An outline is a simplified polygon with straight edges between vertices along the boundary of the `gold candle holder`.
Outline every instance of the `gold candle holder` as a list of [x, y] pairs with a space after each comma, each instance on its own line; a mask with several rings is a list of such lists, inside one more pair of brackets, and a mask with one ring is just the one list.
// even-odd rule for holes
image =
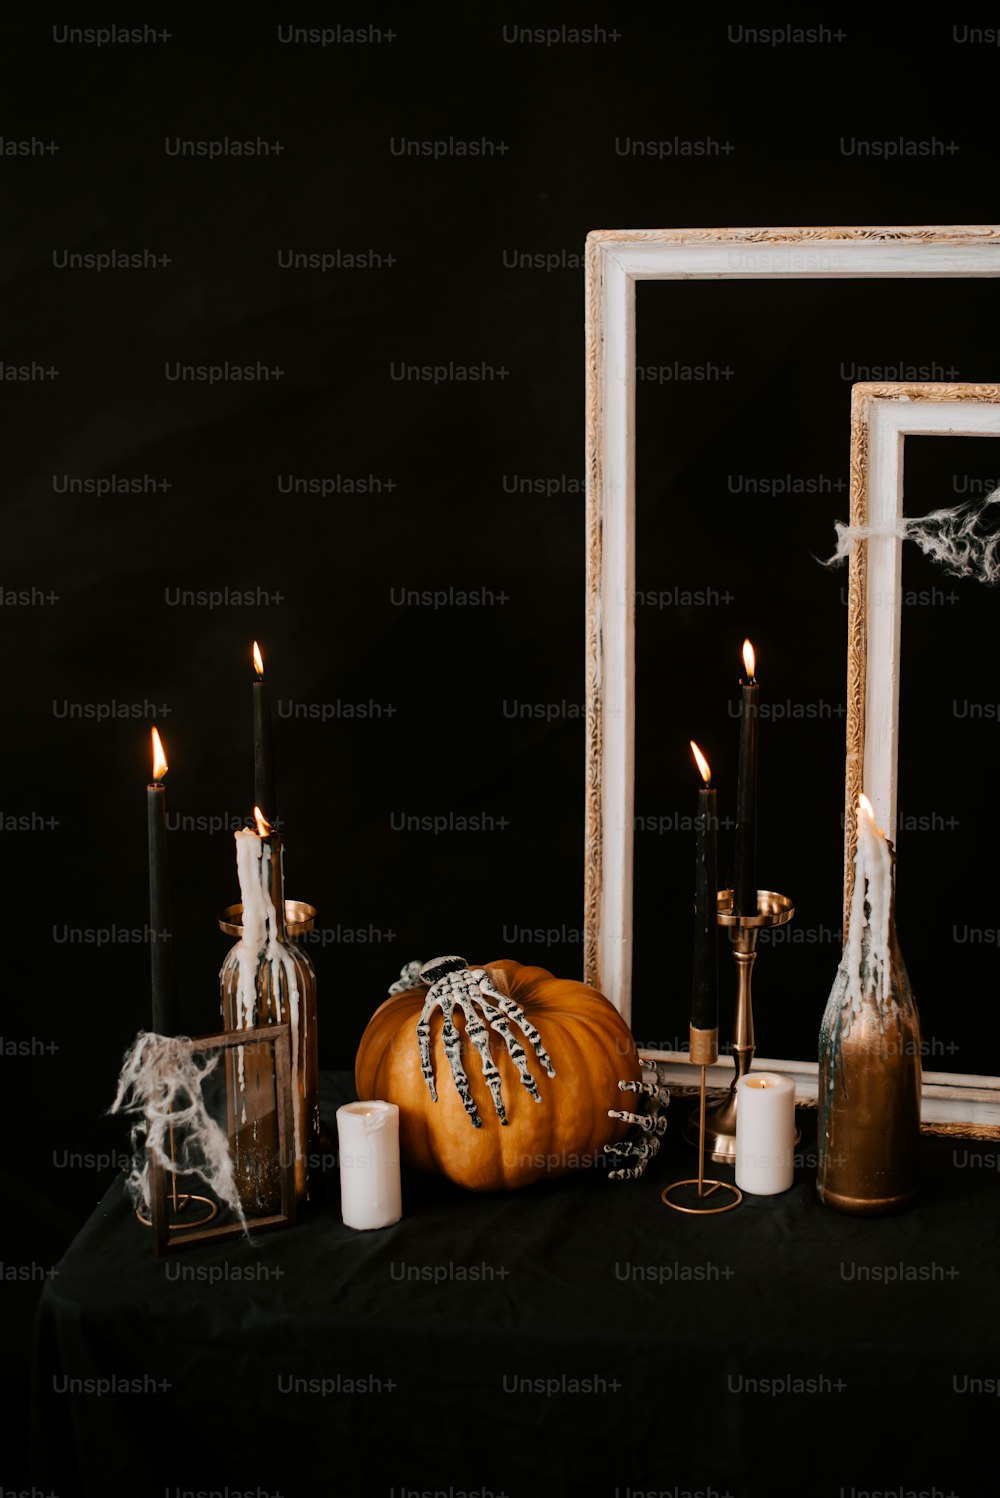
[[[674, 1210], [690, 1215], [712, 1215], [732, 1210], [743, 1201], [742, 1192], [733, 1184], [704, 1177], [706, 1115], [706, 1068], [716, 1061], [718, 1053], [717, 1043], [718, 1031], [698, 1029], [691, 1025], [689, 1032], [690, 1042], [690, 1062], [700, 1068], [700, 1097], [699, 1106], [694, 1115], [699, 1121], [698, 1177], [679, 1180], [665, 1187], [661, 1193], [662, 1202]], [[687, 1200], [675, 1200], [673, 1195], [695, 1186], [696, 1194], [687, 1190]], [[711, 1200], [719, 1191], [727, 1197], [720, 1202]]]
[[[734, 1077], [726, 1095], [706, 1112], [703, 1064], [700, 1106], [691, 1113], [683, 1132], [684, 1140], [703, 1154], [706, 1149], [716, 1163], [735, 1164], [738, 1085], [741, 1078], [750, 1071], [755, 1051], [752, 993], [752, 974], [757, 954], [757, 939], [761, 929], [786, 925], [794, 916], [794, 905], [789, 897], [770, 890], [758, 890], [756, 915], [737, 915], [733, 909], [733, 890], [728, 888], [717, 894], [718, 924], [728, 929], [737, 973], [737, 994], [732, 1036]], [[801, 1134], [797, 1129], [795, 1143], [800, 1143]]]

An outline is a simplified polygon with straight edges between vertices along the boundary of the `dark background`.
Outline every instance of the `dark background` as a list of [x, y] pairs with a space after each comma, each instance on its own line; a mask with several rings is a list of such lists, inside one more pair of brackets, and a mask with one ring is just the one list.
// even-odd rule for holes
[[[816, 44], [751, 45], [724, 22], [618, 18], [618, 37], [584, 45], [508, 42], [511, 27], [570, 24], [492, 7], [338, 20], [383, 28], [381, 43], [283, 46], [273, 18], [169, 13], [167, 41], [132, 46], [59, 43], [45, 19], [4, 27], [4, 139], [55, 142], [55, 153], [3, 157], [2, 362], [58, 369], [58, 377], [3, 382], [3, 780], [7, 1242], [7, 1409], [16, 1411], [37, 1283], [111, 1179], [124, 1130], [103, 1118], [123, 1050], [149, 1016], [144, 793], [152, 722], [168, 746], [172, 860], [184, 1027], [202, 1033], [217, 1027], [217, 971], [227, 947], [215, 914], [237, 895], [231, 833], [251, 803], [250, 640], [261, 640], [276, 704], [275, 739], [289, 894], [317, 905], [322, 1065], [349, 1068], [365, 1020], [404, 960], [446, 950], [580, 971], [583, 841], [583, 244], [588, 229], [656, 226], [977, 223], [995, 219], [996, 49], [956, 40], [967, 28], [872, 19]], [[767, 701], [816, 706], [816, 713], [764, 725], [760, 881], [794, 894], [802, 936], [759, 964], [758, 1041], [763, 1054], [809, 1056], [839, 954], [846, 574], [818, 567], [846, 510], [850, 387], [856, 366], [943, 379], [997, 379], [995, 283], [664, 283], [639, 288], [639, 365], [728, 368], [730, 375], [639, 382], [638, 590], [713, 589], [729, 603], [638, 608], [637, 816], [669, 819], [693, 810], [690, 736], [710, 752], [725, 814], [732, 809], [738, 729], [731, 715], [744, 633], [754, 637]], [[900, 930], [937, 1070], [995, 1071], [977, 1030], [994, 1002], [996, 945], [955, 941], [955, 927], [993, 931], [995, 717], [974, 722], [954, 704], [998, 702], [993, 593], [948, 579], [909, 547], [903, 581], [930, 598], [904, 613], [900, 809], [929, 823], [900, 839]], [[687, 1030], [689, 835], [637, 832], [635, 1034], [673, 1045]], [[907, 451], [907, 510], [918, 514], [1000, 474], [988, 442], [922, 440]], [[165, 141], [226, 138], [281, 143], [280, 155], [208, 160], [168, 155]], [[281, 379], [211, 385], [166, 379], [168, 365], [225, 363], [282, 369]], [[141, 270], [59, 270], [62, 253], [149, 250], [170, 264]], [[401, 606], [399, 590], [488, 590], [485, 606]], [[400, 367], [450, 363], [494, 372], [479, 383], [394, 378]], [[495, 155], [400, 156], [402, 141], [493, 141]], [[367, 255], [372, 269], [284, 270], [285, 253]], [[175, 589], [265, 592], [259, 606], [177, 605]], [[397, 831], [403, 817], [479, 818], [480, 831]], [[904, 140], [929, 146], [923, 156], [864, 157], [852, 143]], [[282, 494], [290, 476], [334, 481], [331, 494]], [[58, 492], [112, 475], [141, 492]], [[818, 481], [819, 493], [773, 493], [783, 477]], [[291, 716], [292, 705], [335, 708], [330, 721]], [[631, 153], [634, 140], [670, 143], [663, 157]], [[616, 11], [575, 19], [614, 30]], [[109, 703], [137, 714], [95, 721]]]

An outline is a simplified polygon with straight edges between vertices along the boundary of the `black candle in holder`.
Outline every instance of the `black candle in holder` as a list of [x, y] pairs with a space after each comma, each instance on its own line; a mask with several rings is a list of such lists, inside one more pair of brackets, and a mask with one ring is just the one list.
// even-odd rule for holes
[[153, 780], [147, 786], [147, 810], [149, 877], [149, 917], [151, 960], [152, 1009], [151, 1030], [157, 1034], [174, 1036], [178, 1029], [177, 993], [166, 835], [165, 788], [162, 781], [168, 767], [158, 730], [154, 727], [151, 732], [153, 759]]
[[704, 783], [698, 794], [698, 812], [695, 823], [696, 841], [695, 927], [694, 934], [690, 1040], [692, 1061], [701, 1065], [711, 1065], [717, 1058], [718, 1029], [717, 896], [717, 793], [711, 785], [711, 772], [708, 762], [696, 744], [691, 740], [691, 747]]
[[733, 910], [736, 915], [755, 916], [757, 912], [757, 787], [758, 741], [757, 726], [759, 687], [755, 677], [755, 652], [749, 639], [744, 641], [743, 652], [746, 679], [741, 681], [740, 743], [737, 792], [737, 812], [735, 841]]
[[254, 762], [254, 805], [260, 808], [267, 822], [272, 826], [278, 824], [274, 778], [271, 713], [268, 686], [264, 679], [264, 668], [262, 654], [258, 643], [254, 640], [252, 653], [256, 676], [253, 686]]

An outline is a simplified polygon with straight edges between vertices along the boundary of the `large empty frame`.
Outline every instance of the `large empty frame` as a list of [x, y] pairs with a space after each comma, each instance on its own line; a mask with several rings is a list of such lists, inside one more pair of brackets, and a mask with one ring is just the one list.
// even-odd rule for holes
[[[1000, 275], [1000, 226], [899, 227], [593, 231], [588, 237], [586, 285], [587, 388], [587, 743], [584, 967], [586, 980], [608, 996], [627, 1019], [631, 1014], [634, 753], [634, 609], [635, 541], [635, 283], [639, 280], [723, 279], [958, 278]], [[885, 741], [872, 719], [868, 741], [895, 755], [895, 737]], [[869, 637], [868, 652], [883, 650]]]

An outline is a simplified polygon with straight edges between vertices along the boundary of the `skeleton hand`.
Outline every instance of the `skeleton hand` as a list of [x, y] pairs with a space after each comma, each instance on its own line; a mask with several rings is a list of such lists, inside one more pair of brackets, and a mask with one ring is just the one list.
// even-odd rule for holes
[[663, 1111], [670, 1105], [670, 1091], [656, 1081], [618, 1081], [620, 1091], [638, 1094], [646, 1100], [646, 1112], [640, 1113], [624, 1110], [608, 1110], [608, 1116], [627, 1121], [642, 1131], [642, 1135], [604, 1146], [605, 1153], [616, 1156], [620, 1160], [636, 1160], [636, 1164], [609, 1171], [609, 1180], [627, 1180], [641, 1178], [649, 1163], [659, 1151], [661, 1139], [667, 1132], [668, 1120]]
[[537, 1103], [543, 1102], [528, 1067], [524, 1047], [510, 1026], [511, 1020], [532, 1047], [539, 1062], [551, 1078], [557, 1075], [539, 1034], [520, 1006], [493, 986], [484, 968], [470, 969], [464, 958], [453, 956], [436, 958], [424, 964], [412, 962], [402, 969], [400, 980], [389, 989], [391, 995], [425, 984], [430, 985], [417, 1026], [422, 1072], [434, 1102], [437, 1097], [430, 1047], [430, 1027], [433, 1010], [440, 1006], [443, 1018], [442, 1036], [452, 1075], [467, 1114], [475, 1128], [482, 1124], [461, 1059], [461, 1035], [453, 1022], [456, 1009], [465, 1017], [467, 1035], [479, 1054], [483, 1076], [488, 1085], [502, 1126], [507, 1124], [499, 1071], [490, 1052], [488, 1026], [503, 1038], [522, 1084]]

